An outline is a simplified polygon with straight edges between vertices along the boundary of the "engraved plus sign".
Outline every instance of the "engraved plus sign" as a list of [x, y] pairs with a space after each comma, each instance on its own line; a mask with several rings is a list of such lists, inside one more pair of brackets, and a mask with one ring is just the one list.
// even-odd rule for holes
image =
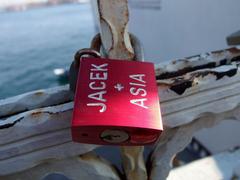
[[120, 91], [125, 88], [124, 87], [124, 86], [118, 83], [119, 84], [117, 84], [113, 87], [119, 91]]

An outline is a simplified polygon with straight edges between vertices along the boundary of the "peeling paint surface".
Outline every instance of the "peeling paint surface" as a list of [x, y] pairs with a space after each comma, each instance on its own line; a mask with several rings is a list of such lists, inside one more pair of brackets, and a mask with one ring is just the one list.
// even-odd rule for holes
[[[73, 143], [71, 139], [70, 122], [72, 113], [73, 103], [67, 86], [64, 86], [56, 88], [36, 91], [0, 101], [0, 176], [15, 173], [35, 166], [51, 159], [61, 159], [79, 155], [88, 152], [98, 146]], [[171, 129], [176, 129], [180, 127], [189, 126], [199, 119], [223, 119], [226, 117], [239, 117], [240, 98], [239, 57], [239, 50], [231, 49], [198, 56], [190, 57], [190, 61], [186, 60], [181, 60], [173, 62], [167, 65], [156, 65], [157, 80], [164, 126]], [[201, 123], [207, 127], [210, 120]], [[167, 76], [158, 78], [165, 73], [172, 74]], [[160, 70], [166, 66], [165, 72]], [[158, 162], [163, 162], [160, 158]]]
[[156, 65], [156, 76], [157, 80], [161, 80], [168, 79], [173, 77], [180, 76], [193, 71], [207, 69], [211, 68], [215, 68], [224, 65], [228, 65], [235, 61], [240, 61], [240, 50], [236, 48], [230, 48], [232, 49], [227, 49], [225, 50], [212, 52], [186, 58], [177, 60], [171, 61], [171, 63], [163, 64]]
[[14, 115], [15, 114], [30, 110], [37, 108], [39, 108], [56, 105], [58, 104], [65, 103], [71, 101], [71, 95], [69, 91], [69, 87], [67, 86], [59, 86], [61, 87], [52, 88], [45, 90], [39, 90], [27, 93], [21, 95], [6, 99], [0, 100], [0, 118], [6, 116]]
[[236, 48], [226, 50], [213, 52], [178, 60], [179, 61], [173, 61], [167, 65], [160, 65], [156, 66], [156, 77], [158, 85], [161, 86], [167, 87], [171, 90], [175, 92], [176, 94], [181, 95], [189, 88], [193, 88], [193, 87], [198, 85], [200, 81], [209, 81], [207, 80], [213, 78], [217, 81], [221, 79], [226, 76], [228, 77], [232, 77], [238, 74], [239, 72], [240, 55], [240, 51]]

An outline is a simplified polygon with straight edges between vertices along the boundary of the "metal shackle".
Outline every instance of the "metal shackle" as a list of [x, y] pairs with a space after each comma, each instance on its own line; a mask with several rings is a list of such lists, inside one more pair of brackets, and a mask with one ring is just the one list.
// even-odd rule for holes
[[100, 50], [101, 45], [101, 41], [97, 41], [96, 36], [97, 38], [97, 34], [93, 39], [91, 43], [91, 47], [89, 48], [85, 48], [77, 51], [75, 55], [74, 56], [74, 60], [71, 65], [69, 71], [69, 87], [71, 92], [75, 93], [77, 80], [79, 70], [80, 62], [81, 58], [84, 56], [88, 56], [92, 57], [99, 58], [101, 57]]
[[[83, 56], [99, 58], [101, 58], [101, 52], [100, 54], [101, 48], [104, 55], [105, 54], [102, 45], [100, 34], [96, 34], [98, 35], [95, 35], [91, 42], [91, 47], [89, 48], [85, 48], [77, 51], [74, 57], [74, 61], [72, 63], [70, 67], [69, 73], [69, 77], [70, 91], [74, 93], [75, 93], [76, 86], [79, 69], [80, 61]], [[135, 61], [139, 61], [143, 62], [144, 60], [144, 56], [143, 49], [139, 40], [135, 35], [131, 34], [130, 33], [130, 38], [132, 46], [133, 46], [134, 54], [135, 54], [134, 59]]]
[[135, 57], [134, 55], [134, 60], [144, 62], [144, 51], [140, 41], [136, 36], [130, 33], [130, 37], [131, 43], [133, 47], [134, 53]]
[[[144, 52], [140, 41], [135, 35], [130, 33], [130, 39], [134, 52], [134, 60], [143, 62], [144, 60]], [[92, 40], [91, 44], [91, 48], [98, 51], [102, 49], [103, 56], [107, 57], [107, 55], [105, 51], [103, 45], [102, 47], [102, 43], [100, 35], [101, 34], [97, 34]]]

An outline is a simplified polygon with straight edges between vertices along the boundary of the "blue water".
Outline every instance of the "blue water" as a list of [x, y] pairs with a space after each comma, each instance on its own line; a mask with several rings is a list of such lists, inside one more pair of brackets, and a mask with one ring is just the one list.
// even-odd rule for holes
[[95, 33], [95, 26], [93, 20], [91, 8], [89, 4], [74, 4], [72, 5], [66, 5], [36, 9], [20, 12], [16, 12], [0, 13], [0, 99], [16, 95], [33, 90], [51, 87], [58, 85], [57, 77], [53, 73], [53, 68], [64, 68], [69, 66], [73, 58], [74, 54], [78, 49], [89, 46], [91, 39]]

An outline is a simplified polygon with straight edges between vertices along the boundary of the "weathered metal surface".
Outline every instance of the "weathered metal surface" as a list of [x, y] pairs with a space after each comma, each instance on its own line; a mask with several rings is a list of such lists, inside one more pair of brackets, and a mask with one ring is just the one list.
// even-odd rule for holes
[[[223, 120], [232, 118], [239, 119], [240, 106], [239, 87], [240, 74], [239, 69], [240, 53], [239, 49], [234, 48], [229, 50], [219, 51], [174, 62], [173, 64], [167, 65], [159, 76], [157, 76], [157, 81], [161, 89], [160, 93], [163, 103], [162, 105], [163, 115], [169, 118], [164, 118], [164, 124], [172, 129], [166, 130], [155, 150], [152, 157], [152, 168], [151, 179], [164, 179], [166, 178], [171, 167], [171, 161], [174, 155], [182, 150], [189, 143], [195, 132], [206, 127], [213, 126]], [[176, 101], [173, 107], [171, 104], [172, 101]], [[177, 97], [182, 97], [177, 101]], [[166, 102], [166, 107], [164, 102]]]
[[[62, 158], [74, 156], [88, 152], [89, 152], [98, 146], [73, 143], [71, 139], [70, 122], [72, 110], [72, 102], [66, 104], [43, 108], [33, 110], [25, 112], [6, 118], [0, 120], [0, 176], [24, 170], [32, 167], [49, 159], [62, 159]], [[63, 86], [63, 91], [66, 91]]]
[[185, 58], [171, 61], [171, 63], [166, 62], [166, 64], [162, 64], [156, 65], [156, 76], [157, 80], [161, 81], [162, 80], [169, 79], [183, 75], [194, 71], [208, 69], [215, 68], [220, 66], [225, 65], [235, 64], [240, 62], [240, 49], [236, 48], [232, 48], [230, 49], [216, 51], [208, 53], [204, 53], [199, 55]]
[[128, 179], [133, 180], [137, 178], [137, 179], [141, 180], [149, 178], [147, 176], [146, 169], [143, 156], [144, 148], [143, 146], [139, 146], [137, 147], [131, 147], [121, 148], [121, 155], [124, 167], [125, 174], [127, 178]]
[[[128, 30], [129, 13], [128, 8], [128, 0], [97, 0], [97, 3], [99, 19], [100, 24], [99, 24], [103, 49], [105, 49], [107, 57], [114, 59], [133, 60], [136, 52], [132, 52], [134, 51], [130, 40], [130, 36]], [[136, 180], [134, 179], [143, 180], [147, 180], [147, 174], [145, 165], [143, 157], [143, 153], [144, 147], [140, 146], [136, 147], [121, 147], [121, 155], [123, 162], [123, 168], [125, 172], [126, 178], [129, 180]]]
[[[220, 51], [211, 58], [212, 64], [218, 64], [220, 66], [210, 68], [206, 67], [209, 62], [209, 58], [206, 59], [202, 58], [198, 60], [201, 62], [192, 62], [192, 58], [186, 60], [187, 64], [186, 67], [193, 67], [197, 64], [203, 68], [192, 71], [187, 71], [185, 73], [177, 73], [177, 76], [166, 79], [157, 80], [159, 88], [159, 93], [162, 104], [162, 112], [164, 115], [168, 115], [168, 119], [164, 121], [164, 124], [169, 127], [174, 127], [188, 123], [198, 116], [202, 116], [206, 113], [216, 112], [217, 113], [223, 111], [218, 107], [221, 107], [223, 103], [226, 111], [237, 106], [239, 102], [239, 90], [240, 75], [238, 63], [239, 55], [239, 50], [235, 49], [230, 51]], [[175, 69], [182, 71], [182, 69], [187, 69], [182, 65], [180, 66], [182, 59], [179, 63], [177, 60], [176, 66], [171, 63], [167, 66], [172, 68], [167, 73], [176, 71]], [[219, 64], [219, 59], [227, 59], [228, 64]], [[175, 101], [174, 108], [171, 104], [173, 99]], [[185, 111], [188, 111], [188, 116], [185, 115]], [[160, 68], [157, 68], [156, 71], [157, 74]], [[178, 119], [175, 119], [176, 115], [178, 115]], [[214, 63], [214, 58], [216, 58], [216, 62]], [[156, 67], [161, 67], [163, 65], [159, 65]], [[181, 97], [178, 101], [175, 100]], [[227, 54], [227, 58], [225, 55], [222, 54]]]
[[[52, 179], [51, 177], [50, 179], [51, 174], [56, 173], [60, 175], [64, 175], [64, 177], [73, 180], [82, 180], [86, 179], [91, 180], [120, 180], [120, 178], [119, 174], [115, 168], [108, 162], [100, 157], [96, 156], [93, 152], [82, 155], [78, 157], [69, 158], [64, 160], [57, 160], [53, 161], [43, 164], [40, 165], [23, 172], [14, 174], [7, 176], [2, 177], [2, 179], [7, 180], [24, 180], [28, 179], [37, 180]], [[54, 179], [59, 179], [59, 177], [57, 178], [55, 177]]]
[[70, 95], [68, 90], [69, 88], [68, 86], [65, 86], [61, 87], [57, 87], [46, 90], [39, 90], [32, 92], [26, 93], [21, 95], [6, 99], [0, 100], [0, 117], [14, 115], [14, 114], [30, 110], [37, 108], [44, 107], [61, 104], [62, 103], [70, 102]]
[[240, 149], [235, 149], [237, 150], [228, 151], [209, 157], [202, 159], [186, 165], [182, 167], [177, 168], [171, 171], [169, 175], [168, 180], [177, 180], [181, 179], [188, 180], [192, 180], [194, 176], [194, 180], [213, 179], [211, 180], [219, 179], [238, 180], [240, 177], [240, 168]]
[[134, 55], [133, 49], [131, 44], [129, 35], [128, 30], [129, 13], [128, 10], [128, 1], [126, 0], [97, 0], [98, 13], [100, 21], [100, 29], [101, 37], [104, 49], [106, 50], [108, 57], [112, 58], [123, 59], [131, 59], [135, 56]]
[[[165, 127], [165, 131], [157, 146], [152, 158], [152, 171], [151, 175], [152, 179], [162, 177], [166, 177], [170, 169], [169, 165], [173, 155], [183, 149], [191, 139], [194, 132], [204, 127], [212, 126], [225, 119], [234, 118], [236, 119], [240, 117], [240, 75], [238, 67], [238, 54], [233, 54], [230, 64], [221, 65], [217, 67], [205, 68], [209, 61], [203, 58], [194, 63], [204, 67], [196, 70], [185, 72], [178, 76], [186, 78], [199, 72], [210, 74], [202, 76], [196, 75], [194, 82], [199, 82], [188, 88], [180, 95], [171, 89], [173, 79], [178, 77], [176, 76], [166, 79], [157, 80], [158, 84], [163, 117], [163, 122]], [[51, 159], [60, 159], [84, 153], [96, 148], [95, 146], [77, 144], [71, 143], [70, 130], [70, 123], [72, 107], [72, 102], [64, 103], [65, 101], [69, 101], [68, 96], [67, 87], [58, 87], [57, 91], [49, 90], [44, 90], [44, 94], [49, 94], [46, 99], [41, 96], [36, 101], [32, 101], [30, 105], [22, 103], [30, 101], [37, 91], [20, 96], [0, 101], [0, 108], [2, 113], [0, 117], [0, 176], [10, 174], [24, 170], [42, 163]], [[171, 63], [165, 66], [172, 67], [171, 72], [177, 69], [184, 69], [185, 64], [180, 67], [177, 65], [182, 63], [177, 61], [175, 66]], [[24, 109], [13, 112], [9, 110], [14, 109], [15, 104], [21, 107], [21, 103], [30, 110], [24, 111]], [[216, 74], [210, 72], [224, 73], [221, 78], [217, 78]], [[135, 164], [137, 159], [142, 157], [136, 156], [137, 157], [128, 162]], [[236, 70], [237, 66], [237, 72], [230, 76], [227, 72], [233, 71], [232, 69]], [[6, 104], [11, 104], [8, 109], [4, 111]], [[214, 56], [212, 60], [217, 61], [219, 56]], [[130, 157], [133, 157], [134, 151], [128, 150], [131, 154]], [[54, 104], [47, 100], [55, 99]], [[163, 67], [163, 65], [157, 65], [157, 67]], [[59, 96], [64, 93], [66, 96]], [[47, 103], [49, 107], [45, 107]], [[159, 68], [155, 70], [158, 72]]]
[[[240, 102], [238, 105], [232, 109], [227, 111], [223, 108], [222, 112], [218, 113], [208, 111], [201, 117], [195, 117], [191, 123], [174, 128], [166, 129], [156, 146], [152, 155], [151, 160], [152, 161], [150, 178], [151, 180], [166, 179], [171, 168], [171, 164], [174, 156], [178, 153], [182, 151], [190, 142], [194, 134], [198, 131], [204, 128], [210, 128], [224, 120], [234, 119], [235, 120], [240, 120]], [[188, 115], [186, 111], [186, 117]]]

